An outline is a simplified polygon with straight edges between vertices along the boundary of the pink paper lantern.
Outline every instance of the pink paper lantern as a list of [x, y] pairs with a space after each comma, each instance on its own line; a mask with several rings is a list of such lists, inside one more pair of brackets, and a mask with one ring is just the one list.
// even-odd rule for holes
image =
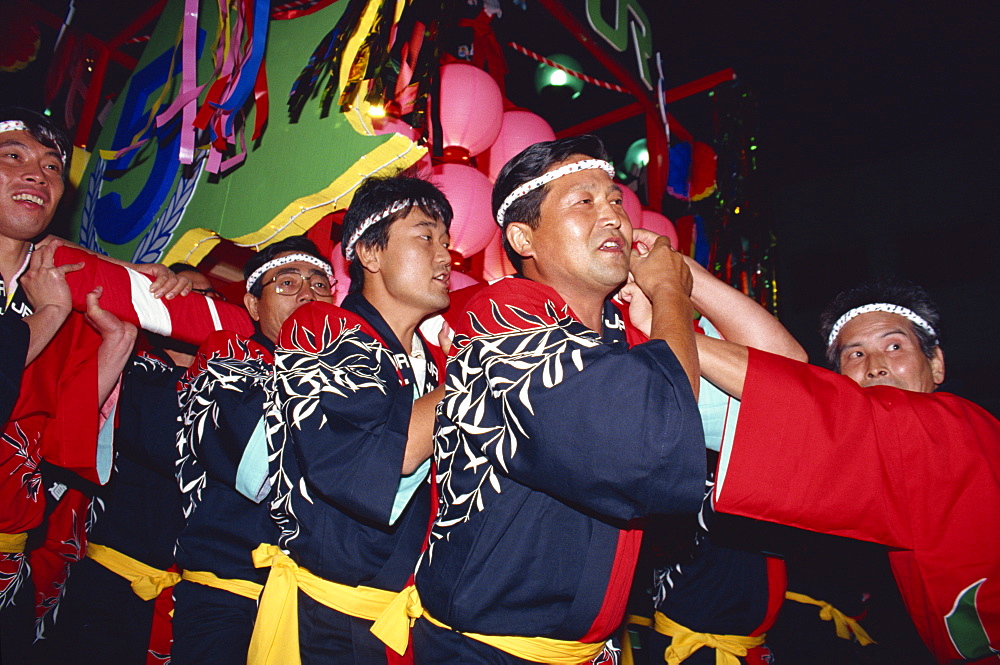
[[498, 226], [497, 227], [493, 237], [483, 252], [483, 267], [482, 274], [484, 280], [490, 282], [505, 276], [515, 274], [516, 271], [504, 252], [502, 242], [502, 234]]
[[441, 145], [446, 153], [462, 154], [467, 162], [467, 155], [475, 156], [489, 148], [495, 141], [500, 131], [503, 117], [503, 101], [502, 94], [494, 79], [488, 73], [473, 65], [453, 62], [440, 67], [440, 116], [442, 131]]
[[450, 230], [451, 249], [467, 258], [483, 250], [489, 243], [496, 232], [497, 226], [493, 219], [491, 206], [492, 184], [486, 176], [473, 167], [460, 164], [443, 163], [433, 167], [430, 180], [444, 193], [453, 208], [454, 216]]
[[478, 161], [480, 168], [484, 170], [491, 180], [495, 180], [503, 166], [511, 159], [527, 147], [539, 142], [555, 140], [556, 136], [550, 125], [540, 116], [525, 110], [511, 110], [504, 113], [499, 133], [494, 142]]
[[679, 244], [679, 239], [677, 231], [673, 223], [665, 216], [655, 211], [644, 208], [641, 212], [641, 223], [639, 227], [669, 238], [673, 248], [678, 250]]
[[480, 281], [470, 275], [454, 270], [451, 271], [450, 278], [449, 291], [454, 291], [480, 283]]
[[623, 185], [620, 185], [622, 192], [623, 206], [633, 227], [638, 227], [640, 223], [642, 211], [642, 205], [640, 200], [636, 194], [629, 188]]

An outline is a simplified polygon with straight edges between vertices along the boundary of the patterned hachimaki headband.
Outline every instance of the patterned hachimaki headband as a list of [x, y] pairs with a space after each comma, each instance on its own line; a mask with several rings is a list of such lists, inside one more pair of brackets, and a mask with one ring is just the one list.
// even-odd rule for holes
[[[0, 133], [15, 131], [30, 131], [25, 123], [19, 120], [8, 120], [6, 121], [0, 121]], [[62, 165], [65, 166], [66, 162], [66, 154], [57, 144], [55, 148], [59, 155]]]
[[597, 159], [587, 159], [568, 164], [539, 176], [520, 185], [507, 196], [498, 210], [496, 216], [496, 220], [501, 229], [504, 225], [505, 212], [514, 202], [532, 191], [560, 177], [580, 171], [591, 169], [602, 169], [613, 179], [616, 171], [613, 166], [606, 161]]
[[246, 281], [246, 290], [249, 293], [258, 280], [268, 271], [273, 268], [297, 261], [307, 262], [323, 269], [332, 283], [334, 279], [333, 271], [329, 263], [314, 256], [302, 253], [294, 253], [268, 261], [253, 272]]
[[852, 319], [862, 314], [880, 311], [899, 315], [904, 317], [934, 337], [937, 337], [937, 333], [931, 325], [923, 318], [910, 309], [901, 306], [888, 303], [872, 303], [849, 310], [839, 318], [832, 328], [827, 341], [828, 348], [832, 346], [842, 328]]
[[423, 207], [428, 207], [429, 205], [427, 201], [423, 199], [408, 199], [410, 198], [396, 201], [381, 211], [371, 215], [363, 221], [348, 240], [343, 246], [345, 258], [350, 261], [354, 259], [354, 248], [356, 244], [367, 230], [390, 215], [400, 211], [412, 205], [417, 205]]

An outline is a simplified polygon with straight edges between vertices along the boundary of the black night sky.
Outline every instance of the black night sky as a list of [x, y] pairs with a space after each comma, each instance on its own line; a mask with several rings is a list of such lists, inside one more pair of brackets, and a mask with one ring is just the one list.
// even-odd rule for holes
[[[822, 351], [816, 331], [819, 311], [837, 291], [883, 273], [896, 274], [926, 286], [942, 309], [948, 377], [945, 387], [1000, 413], [1000, 395], [995, 382], [1000, 363], [993, 332], [1000, 324], [996, 283], [1000, 242], [995, 201], [998, 150], [997, 33], [1000, 6], [987, 0], [964, 3], [867, 1], [834, 3], [780, 1], [748, 3], [708, 1], [646, 4], [655, 27], [673, 85], [731, 66], [757, 99], [763, 206], [772, 215], [777, 239], [781, 318], [819, 363]], [[686, 108], [674, 111], [687, 123]]]

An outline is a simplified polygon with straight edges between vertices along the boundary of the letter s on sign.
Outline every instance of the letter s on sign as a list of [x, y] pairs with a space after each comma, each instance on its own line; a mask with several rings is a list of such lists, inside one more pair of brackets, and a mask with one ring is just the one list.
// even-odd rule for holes
[[636, 0], [615, 0], [614, 27], [605, 20], [601, 13], [602, 0], [586, 0], [586, 14], [590, 26], [618, 52], [624, 52], [628, 45], [630, 33], [633, 43], [640, 77], [647, 88], [652, 91], [653, 86], [649, 69], [649, 60], [652, 55], [652, 42], [649, 21], [644, 11]]

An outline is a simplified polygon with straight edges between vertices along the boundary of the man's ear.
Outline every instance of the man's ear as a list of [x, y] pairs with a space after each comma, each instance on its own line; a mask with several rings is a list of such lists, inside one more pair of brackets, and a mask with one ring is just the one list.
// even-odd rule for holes
[[358, 242], [355, 246], [356, 260], [360, 262], [365, 271], [372, 273], [376, 273], [380, 271], [380, 257], [381, 253], [375, 245], [363, 245]]
[[930, 361], [933, 383], [937, 386], [941, 385], [944, 381], [945, 377], [945, 363], [942, 349], [938, 345], [934, 350], [933, 355]]
[[255, 321], [259, 321], [258, 302], [258, 298], [247, 292], [244, 296], [244, 305], [251, 317]]
[[519, 255], [526, 258], [533, 258], [535, 254], [533, 243], [533, 230], [528, 224], [521, 222], [510, 222], [505, 229], [506, 238], [512, 249]]

